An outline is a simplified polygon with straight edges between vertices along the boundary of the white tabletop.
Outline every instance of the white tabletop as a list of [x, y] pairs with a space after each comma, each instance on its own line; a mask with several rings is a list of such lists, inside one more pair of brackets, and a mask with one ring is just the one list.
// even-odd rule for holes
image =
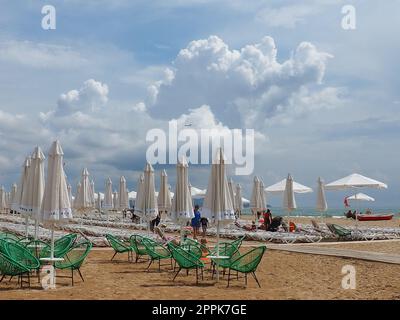
[[32, 245], [28, 245], [27, 248], [43, 248], [47, 246], [43, 244], [30, 244]]
[[49, 257], [47, 258], [40, 258], [41, 261], [50, 262], [55, 262], [64, 261], [64, 259], [62, 258], [53, 258]]
[[216, 259], [228, 259], [231, 257], [227, 256], [207, 256], [207, 258]]

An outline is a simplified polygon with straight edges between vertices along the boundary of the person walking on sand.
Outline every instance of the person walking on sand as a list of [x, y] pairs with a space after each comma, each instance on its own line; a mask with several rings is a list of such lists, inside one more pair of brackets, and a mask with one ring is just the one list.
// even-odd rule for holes
[[197, 205], [196, 204], [194, 211], [194, 216], [191, 221], [191, 225], [193, 229], [193, 239], [197, 239], [197, 236], [199, 232], [201, 215], [199, 210], [199, 206]]
[[206, 237], [206, 233], [208, 225], [208, 219], [205, 217], [201, 217], [200, 221], [202, 229], [202, 238], [205, 238]]

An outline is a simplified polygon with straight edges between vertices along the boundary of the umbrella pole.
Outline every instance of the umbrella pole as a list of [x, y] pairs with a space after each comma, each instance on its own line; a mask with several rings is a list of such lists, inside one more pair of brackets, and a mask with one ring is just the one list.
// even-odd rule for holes
[[51, 258], [53, 261], [54, 257], [54, 229], [52, 229], [51, 232]]
[[216, 270], [217, 282], [219, 282], [219, 241], [220, 227], [220, 223], [218, 219], [217, 226], [217, 253], [216, 266]]
[[37, 218], [35, 221], [35, 234], [34, 239], [37, 240], [38, 240], [39, 226], [39, 221]]

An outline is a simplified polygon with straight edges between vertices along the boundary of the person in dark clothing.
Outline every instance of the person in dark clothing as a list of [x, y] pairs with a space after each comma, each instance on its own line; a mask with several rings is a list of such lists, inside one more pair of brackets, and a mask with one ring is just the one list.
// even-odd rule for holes
[[202, 229], [202, 237], [204, 238], [206, 237], [206, 233], [208, 225], [208, 219], [205, 217], [201, 217], [200, 221]]
[[193, 239], [197, 239], [197, 235], [199, 232], [201, 215], [199, 210], [199, 206], [197, 205], [196, 204], [194, 211], [194, 216], [191, 221], [191, 225], [193, 229]]
[[266, 231], [269, 231], [272, 221], [272, 214], [270, 210], [271, 209], [267, 209], [267, 211], [264, 211], [263, 215], [264, 223], [264, 227]]

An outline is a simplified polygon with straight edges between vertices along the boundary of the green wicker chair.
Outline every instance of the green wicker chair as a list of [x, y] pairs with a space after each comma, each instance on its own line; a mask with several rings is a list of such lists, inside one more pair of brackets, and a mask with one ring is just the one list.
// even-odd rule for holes
[[16, 241], [14, 242], [17, 242], [24, 238], [12, 233], [8, 232], [0, 232], [0, 238], [11, 239]]
[[64, 260], [63, 261], [59, 261], [55, 263], [55, 269], [65, 270], [70, 269], [71, 271], [71, 277], [72, 285], [74, 285], [74, 272], [76, 269], [83, 282], [84, 279], [80, 270], [83, 263], [92, 248], [92, 243], [89, 241], [85, 241], [74, 244], [73, 247], [63, 256]]
[[134, 258], [132, 258], [132, 253], [133, 249], [130, 244], [110, 234], [106, 234], [106, 238], [110, 245], [114, 250], [115, 251], [113, 257], [112, 255], [111, 262], [117, 254], [128, 253], [128, 261], [130, 261]]
[[173, 259], [175, 260], [179, 267], [179, 268], [174, 277], [173, 280], [174, 281], [182, 269], [189, 271], [190, 270], [195, 269], [196, 271], [196, 285], [198, 284], [199, 272], [199, 268], [201, 272], [201, 277], [203, 280], [203, 270], [204, 266], [203, 262], [199, 260], [199, 258], [194, 255], [190, 252], [180, 247], [172, 245], [168, 245], [171, 251]]
[[40, 268], [40, 264], [38, 259], [28, 250], [23, 246], [17, 243], [9, 242], [7, 242], [5, 246], [5, 253], [15, 261], [16, 261], [27, 268], [31, 271], [37, 270]]
[[203, 246], [198, 242], [194, 240], [187, 238], [186, 239], [181, 245], [181, 247], [185, 250], [189, 251], [191, 253], [197, 258], [199, 259], [202, 255], [202, 248], [205, 246]]
[[30, 270], [26, 267], [13, 259], [6, 254], [0, 252], [0, 276], [1, 274], [0, 282], [2, 282], [5, 277], [8, 276], [13, 277], [18, 276], [19, 283], [23, 286], [23, 276], [26, 275], [29, 277]]
[[[238, 249], [237, 246], [231, 243], [220, 243], [219, 246], [219, 256], [225, 256], [229, 258], [225, 259], [211, 259], [212, 275], [213, 278], [217, 265], [218, 265], [218, 268], [223, 268], [223, 275], [225, 275], [225, 272], [226, 268], [229, 268], [231, 264], [240, 254]], [[211, 254], [212, 255], [216, 256], [217, 254], [217, 250], [215, 247]]]
[[40, 240], [33, 240], [25, 244], [25, 248], [33, 254], [39, 261], [42, 256], [43, 258], [42, 251], [50, 252], [51, 248], [51, 247], [47, 242]]
[[143, 243], [143, 239], [147, 239], [145, 237], [138, 235], [133, 235], [130, 237], [130, 241], [131, 247], [135, 253], [136, 254], [136, 258], [135, 260], [136, 264], [140, 259], [146, 260], [147, 262], [148, 258], [141, 258], [148, 255], [146, 249], [146, 248]]
[[238, 273], [243, 273], [245, 276], [245, 285], [247, 285], [247, 274], [251, 274], [254, 278], [261, 289], [260, 284], [256, 276], [255, 272], [258, 266], [261, 261], [266, 249], [265, 245], [260, 247], [254, 248], [243, 254], [238, 256], [235, 260], [232, 261], [229, 267], [228, 278], [228, 287], [229, 287], [231, 276], [231, 272], [232, 270], [237, 272], [236, 278], [239, 279]]
[[[77, 234], [71, 233], [73, 234], [68, 234], [58, 239], [54, 242], [54, 256], [55, 258], [59, 258], [66, 254], [73, 245], [77, 237]], [[40, 253], [40, 258], [46, 258], [50, 257], [51, 253], [51, 245], [49, 245], [49, 246], [42, 249]]]
[[172, 256], [170, 251], [165, 247], [161, 244], [150, 239], [146, 238], [144, 238], [142, 242], [146, 250], [147, 254], [150, 258], [150, 262], [146, 270], [149, 271], [150, 266], [151, 266], [154, 261], [158, 261], [159, 269], [159, 273], [161, 270], [161, 260], [164, 260], [169, 259], [170, 261], [169, 265], [173, 268], [172, 263]]

